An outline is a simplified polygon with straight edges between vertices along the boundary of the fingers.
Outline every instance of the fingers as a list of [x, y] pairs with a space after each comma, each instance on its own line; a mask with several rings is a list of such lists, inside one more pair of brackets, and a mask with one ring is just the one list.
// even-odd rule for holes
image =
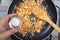
[[10, 19], [15, 16], [17, 16], [17, 14], [15, 13], [11, 14], [10, 14], [6, 16], [0, 20], [2, 23], [0, 24], [4, 24], [3, 25], [9, 21], [9, 19]]
[[9, 23], [7, 23], [3, 26], [5, 29], [6, 30], [10, 29]]
[[6, 20], [8, 20], [15, 16], [17, 16], [17, 14], [15, 13], [11, 14], [10, 14], [5, 17]]
[[17, 32], [18, 32], [18, 30], [12, 29], [11, 29], [7, 31], [2, 34], [3, 39], [4, 38], [7, 38]]
[[5, 29], [4, 27], [0, 27], [0, 33], [2, 33], [6, 30]]

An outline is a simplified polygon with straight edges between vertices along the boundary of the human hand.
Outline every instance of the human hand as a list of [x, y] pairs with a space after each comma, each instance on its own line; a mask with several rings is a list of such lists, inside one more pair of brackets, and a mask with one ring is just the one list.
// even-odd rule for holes
[[5, 17], [0, 19], [0, 40], [5, 40], [10, 36], [17, 32], [19, 31], [15, 29], [11, 29], [9, 26], [9, 22], [8, 21], [13, 17], [18, 15], [16, 14], [10, 14], [6, 16]]

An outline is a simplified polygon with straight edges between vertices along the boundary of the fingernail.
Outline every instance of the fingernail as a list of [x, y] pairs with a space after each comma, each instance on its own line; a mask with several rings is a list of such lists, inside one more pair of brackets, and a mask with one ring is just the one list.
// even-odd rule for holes
[[18, 16], [18, 14], [16, 12], [15, 14]]

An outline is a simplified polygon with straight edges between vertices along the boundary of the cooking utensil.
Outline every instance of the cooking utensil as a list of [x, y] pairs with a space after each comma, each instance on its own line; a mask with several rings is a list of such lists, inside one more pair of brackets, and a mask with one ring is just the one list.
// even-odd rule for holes
[[[41, 8], [38, 6], [37, 6], [32, 9], [32, 13], [38, 18], [46, 21], [56, 30], [60, 33], [60, 28], [49, 18], [46, 11], [42, 9], [44, 8], [43, 7]], [[41, 11], [42, 10], [44, 11]]]
[[[30, 35], [23, 37], [21, 33], [19, 33], [19, 32], [12, 36], [10, 37], [14, 40], [21, 40], [19, 39], [27, 40], [31, 39], [32, 40], [41, 40], [46, 37], [53, 31], [53, 27], [51, 27], [47, 22], [42, 29], [41, 31], [42, 32], [38, 34], [36, 33], [34, 34], [36, 35], [31, 38], [30, 36], [32, 35], [28, 36]], [[46, 0], [42, 2], [43, 7], [44, 6], [48, 5], [47, 10], [46, 10], [50, 15], [53, 22], [56, 23], [57, 19], [57, 14], [56, 9], [52, 1], [50, 0]], [[14, 9], [15, 4], [17, 6], [19, 6], [20, 3], [24, 1], [22, 0], [14, 0], [11, 4], [8, 11], [8, 14], [15, 13], [17, 11], [15, 10]]]

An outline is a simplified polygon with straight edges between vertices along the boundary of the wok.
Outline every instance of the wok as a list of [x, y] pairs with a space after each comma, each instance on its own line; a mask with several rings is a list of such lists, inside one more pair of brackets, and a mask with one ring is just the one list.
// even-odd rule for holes
[[[39, 34], [35, 33], [35, 35], [31, 37], [31, 35], [30, 35], [23, 37], [21, 33], [18, 32], [11, 36], [12, 39], [15, 40], [21, 40], [19, 39], [28, 40], [41, 40], [48, 36], [53, 30], [55, 28], [53, 28], [47, 23], [46, 23]], [[53, 22], [56, 23], [57, 21], [57, 15], [58, 17], [55, 6], [51, 0], [46, 0], [42, 2], [43, 7], [44, 6], [48, 5], [47, 10], [46, 10], [49, 14], [50, 15]], [[14, 10], [14, 6], [17, 5], [15, 6], [19, 6], [19, 3], [23, 2], [23, 0], [14, 0], [11, 4], [8, 11], [8, 15], [9, 14], [17, 12]]]

